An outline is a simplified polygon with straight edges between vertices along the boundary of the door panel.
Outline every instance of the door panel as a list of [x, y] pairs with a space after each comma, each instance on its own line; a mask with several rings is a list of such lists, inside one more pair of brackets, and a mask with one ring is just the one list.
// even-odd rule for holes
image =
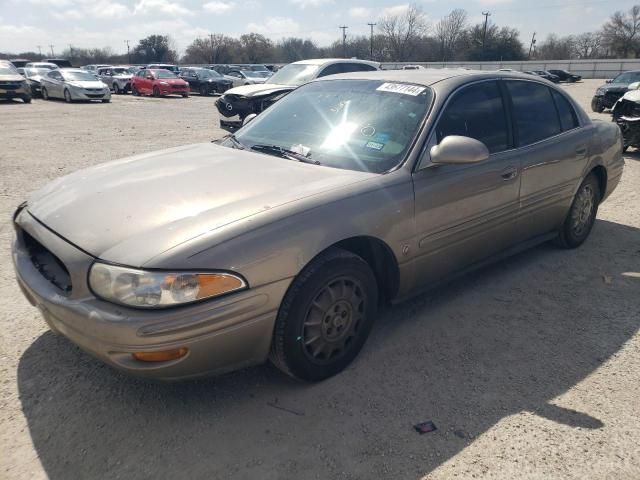
[[[520, 173], [521, 169], [519, 155], [512, 148], [513, 141], [503, 100], [504, 96], [496, 81], [490, 80], [467, 85], [453, 94], [443, 110], [435, 125], [419, 170], [414, 175], [416, 237], [415, 275], [417, 287], [434, 282], [447, 275], [462, 269], [510, 246], [516, 241], [519, 207]], [[462, 135], [482, 141], [491, 153], [489, 159], [478, 163], [439, 165], [430, 164], [428, 149], [450, 135]]]
[[579, 184], [588, 160], [589, 150], [590, 127], [580, 127], [574, 109], [559, 91], [537, 82], [520, 80], [509, 80], [505, 82], [513, 107], [514, 130], [522, 160], [521, 210], [520, 235], [526, 238], [550, 232], [557, 229], [563, 222], [570, 206], [574, 192]]
[[511, 151], [492, 155], [489, 160], [476, 165], [448, 165], [426, 168], [414, 174], [416, 225], [418, 250], [416, 261], [416, 278], [419, 285], [428, 284], [491, 255], [495, 254], [515, 243], [519, 208], [520, 170], [518, 156]]

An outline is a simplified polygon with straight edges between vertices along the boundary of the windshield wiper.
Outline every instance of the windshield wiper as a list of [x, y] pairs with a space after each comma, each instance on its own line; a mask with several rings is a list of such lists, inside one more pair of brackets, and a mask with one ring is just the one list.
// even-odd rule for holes
[[306, 155], [301, 154], [292, 150], [286, 149], [280, 146], [276, 145], [269, 145], [257, 144], [250, 147], [252, 148], [250, 149], [267, 154], [275, 155], [280, 157], [305, 163], [308, 163], [316, 165], [320, 165], [319, 161], [310, 159], [310, 154]]

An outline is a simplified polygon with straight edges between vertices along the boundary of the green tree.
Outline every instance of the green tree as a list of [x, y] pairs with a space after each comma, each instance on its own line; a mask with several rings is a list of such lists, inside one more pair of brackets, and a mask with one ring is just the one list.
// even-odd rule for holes
[[137, 63], [165, 62], [169, 62], [173, 63], [177, 61], [177, 54], [175, 49], [171, 48], [171, 41], [169, 36], [163, 35], [151, 35], [143, 39], [142, 38], [133, 50], [133, 57]]

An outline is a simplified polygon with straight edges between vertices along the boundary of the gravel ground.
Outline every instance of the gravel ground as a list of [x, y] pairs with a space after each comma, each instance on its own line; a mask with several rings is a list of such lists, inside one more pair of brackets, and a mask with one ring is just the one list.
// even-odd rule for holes
[[[339, 376], [315, 385], [297, 383], [266, 365], [207, 380], [169, 385], [145, 382], [122, 375], [87, 356], [63, 338], [52, 334], [16, 288], [9, 256], [12, 233], [9, 216], [28, 193], [56, 177], [90, 165], [141, 152], [221, 137], [213, 98], [159, 99], [114, 96], [112, 104], [69, 104], [36, 100], [31, 105], [0, 103], [0, 332], [0, 479], [163, 478], [299, 478], [512, 478], [640, 479], [640, 272], [640, 154], [629, 154], [620, 186], [602, 206], [591, 239], [576, 251], [562, 251], [546, 244], [466, 277], [421, 297], [383, 311], [365, 348], [353, 365]], [[598, 81], [590, 80], [565, 87], [586, 107]], [[433, 419], [439, 430], [419, 436], [411, 425]]]

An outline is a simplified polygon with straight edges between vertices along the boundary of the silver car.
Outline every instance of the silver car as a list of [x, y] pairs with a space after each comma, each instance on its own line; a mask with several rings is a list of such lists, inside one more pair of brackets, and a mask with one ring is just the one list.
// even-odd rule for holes
[[97, 74], [100, 79], [113, 90], [114, 94], [120, 94], [129, 92], [131, 89], [131, 81], [133, 74], [129, 71], [129, 67], [111, 67], [101, 68], [97, 70]]
[[334, 375], [346, 367], [364, 346], [380, 301], [398, 302], [456, 274], [536, 243], [552, 240], [562, 249], [581, 246], [592, 230], [599, 204], [616, 188], [623, 170], [621, 133], [614, 123], [592, 121], [568, 95], [545, 80], [520, 74], [458, 70], [398, 70], [344, 74], [306, 83], [218, 144], [188, 145], [103, 164], [58, 179], [36, 193], [15, 211], [12, 255], [19, 285], [31, 303], [39, 308], [50, 327], [108, 364], [133, 374], [160, 379], [179, 379], [222, 372], [270, 360], [286, 373], [312, 382]]
[[81, 69], [61, 69], [57, 70], [53, 70], [42, 76], [40, 81], [41, 87], [41, 94], [44, 100], [59, 98], [63, 99], [68, 103], [79, 100], [87, 101], [92, 100], [100, 100], [104, 103], [110, 102], [111, 98], [111, 93], [108, 85], [104, 83], [94, 74]]

